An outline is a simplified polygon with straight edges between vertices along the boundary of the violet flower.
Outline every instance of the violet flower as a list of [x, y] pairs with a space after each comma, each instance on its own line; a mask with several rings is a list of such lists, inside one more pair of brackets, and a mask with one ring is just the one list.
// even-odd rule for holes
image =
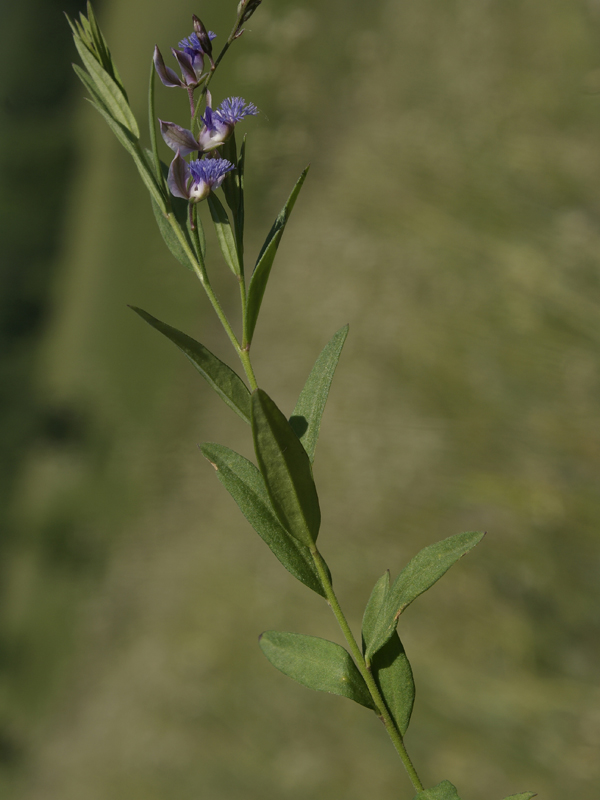
[[233, 164], [225, 159], [213, 158], [192, 161], [188, 164], [181, 156], [179, 151], [170, 166], [168, 177], [168, 184], [172, 194], [195, 203], [205, 199], [214, 190], [220, 187], [227, 173], [235, 168]]
[[206, 152], [219, 146], [229, 138], [233, 132], [235, 124], [249, 115], [258, 115], [258, 110], [254, 104], [248, 103], [241, 97], [232, 97], [224, 100], [216, 111], [212, 111], [210, 97], [202, 120], [205, 124], [199, 135], [199, 143], [202, 150]]
[[171, 68], [166, 66], [159, 48], [155, 46], [154, 57], [154, 63], [157, 74], [164, 85], [168, 87], [179, 87], [192, 90], [198, 86], [204, 67], [204, 58], [207, 53], [211, 57], [209, 50], [210, 41], [217, 36], [211, 31], [206, 36], [202, 36], [204, 48], [196, 31], [188, 37], [179, 42], [180, 51], [172, 48], [172, 52], [181, 70], [181, 79]]
[[181, 156], [185, 156], [195, 151], [202, 153], [210, 151], [218, 147], [230, 137], [237, 122], [241, 121], [245, 116], [258, 114], [258, 109], [252, 104], [239, 97], [228, 98], [222, 102], [218, 109], [212, 111], [210, 93], [206, 92], [208, 103], [202, 120], [204, 124], [197, 140], [191, 131], [171, 122], [159, 120], [161, 133], [167, 145], [175, 152], [180, 152]]

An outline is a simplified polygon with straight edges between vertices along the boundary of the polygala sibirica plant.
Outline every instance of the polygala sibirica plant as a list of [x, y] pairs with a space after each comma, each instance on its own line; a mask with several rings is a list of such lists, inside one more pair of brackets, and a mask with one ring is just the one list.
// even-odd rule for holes
[[[320, 353], [289, 419], [260, 387], [251, 364], [251, 345], [265, 291], [280, 241], [306, 176], [305, 168], [267, 235], [251, 274], [247, 276], [244, 255], [244, 185], [245, 139], [238, 148], [236, 125], [259, 112], [255, 105], [236, 95], [215, 102], [208, 88], [220, 63], [262, 0], [240, 0], [231, 32], [216, 57], [212, 46], [217, 37], [194, 15], [192, 31], [171, 50], [173, 69], [156, 46], [152, 60], [149, 91], [150, 150], [142, 147], [139, 128], [117, 69], [89, 4], [85, 15], [70, 23], [83, 68], [73, 67], [90, 95], [89, 99], [133, 159], [148, 192], [158, 227], [168, 249], [181, 264], [195, 273], [241, 363], [245, 380], [199, 342], [138, 308], [132, 310], [171, 341], [185, 354], [227, 406], [251, 427], [257, 465], [226, 447], [212, 443], [202, 445], [202, 452], [241, 511], [284, 567], [296, 578], [327, 601], [345, 637], [347, 648], [323, 639], [299, 633], [267, 631], [259, 638], [262, 651], [272, 665], [306, 687], [347, 697], [375, 713], [382, 722], [420, 798], [424, 800], [460, 800], [456, 789], [447, 779], [426, 790], [405, 747], [404, 738], [409, 725], [415, 692], [412, 670], [397, 631], [400, 616], [409, 605], [484, 537], [482, 532], [460, 533], [422, 549], [392, 581], [388, 571], [376, 582], [364, 612], [360, 642], [355, 638], [333, 589], [331, 573], [317, 546], [321, 514], [312, 468], [321, 420], [333, 377], [349, 327], [339, 329]], [[241, 338], [237, 336], [213, 289], [206, 266], [207, 253], [201, 211], [207, 209], [226, 263], [240, 287]], [[156, 118], [154, 92], [156, 74], [165, 87], [182, 91], [183, 108], [189, 107], [189, 127]], [[173, 154], [170, 165], [162, 163], [159, 153], [157, 128]], [[529, 800], [535, 793], [523, 792], [505, 800]]]

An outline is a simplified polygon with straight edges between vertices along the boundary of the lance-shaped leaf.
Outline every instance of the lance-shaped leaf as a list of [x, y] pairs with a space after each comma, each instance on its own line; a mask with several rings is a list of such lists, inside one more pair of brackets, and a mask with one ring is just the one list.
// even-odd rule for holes
[[214, 224], [221, 250], [226, 262], [234, 274], [238, 276], [242, 274], [242, 269], [237, 250], [235, 238], [227, 212], [218, 198], [212, 191], [208, 198], [208, 202], [212, 219]]
[[265, 482], [272, 505], [282, 525], [305, 546], [311, 548], [317, 539], [321, 519], [319, 503], [308, 456], [286, 418], [267, 394], [259, 389], [252, 393], [252, 428], [257, 461]]
[[[151, 196], [153, 212], [161, 235], [171, 254], [184, 266], [193, 272], [194, 266], [188, 254], [196, 252], [189, 226], [188, 202], [182, 198], [171, 196], [169, 201], [171, 210], [165, 213], [160, 208]], [[170, 168], [159, 159], [158, 164], [164, 186]], [[148, 157], [153, 160], [155, 155], [150, 151], [146, 150]], [[198, 219], [199, 229], [201, 224]]]
[[346, 697], [370, 709], [376, 710], [365, 682], [348, 652], [342, 647], [332, 642], [312, 636], [283, 632], [269, 631], [262, 634], [259, 641], [261, 649], [267, 658], [277, 669], [298, 682], [310, 688]]
[[415, 796], [414, 800], [460, 800], [457, 790], [449, 781], [445, 780], [434, 787], [430, 789], [420, 792]]
[[112, 117], [132, 134], [136, 140], [139, 139], [139, 129], [135, 118], [129, 106], [128, 101], [121, 88], [102, 66], [98, 61], [96, 57], [79, 37], [74, 36], [74, 41], [82, 61], [98, 94], [102, 99], [104, 105]]
[[455, 535], [423, 549], [414, 557], [400, 574], [389, 591], [387, 601], [379, 616], [371, 641], [364, 656], [369, 660], [389, 639], [395, 630], [399, 616], [419, 595], [426, 591], [438, 581], [450, 567], [477, 544], [485, 534], [481, 532], [468, 532]]
[[[381, 613], [385, 609], [390, 587], [390, 573], [388, 569], [381, 578], [375, 584], [364, 612], [362, 624], [362, 639], [363, 653], [367, 652], [375, 637]], [[367, 659], [367, 666], [370, 664]]]
[[371, 670], [389, 711], [397, 726], [403, 737], [408, 728], [413, 708], [415, 696], [415, 688], [412, 670], [399, 636], [395, 631], [388, 642], [374, 654], [371, 663]]
[[[184, 266], [191, 271], [194, 271], [194, 267], [183, 245], [181, 240], [177, 235], [174, 229], [174, 225], [177, 226], [181, 236], [187, 242], [189, 249], [193, 252], [194, 249], [187, 230], [187, 223], [182, 227], [181, 215], [176, 210], [180, 203], [187, 208], [187, 203], [181, 199], [173, 197], [171, 200], [172, 210], [167, 216], [163, 213], [157, 203], [151, 198], [153, 211], [159, 231], [164, 241], [172, 255]], [[183, 216], [187, 216], [185, 208]]]
[[142, 150], [137, 139], [126, 129], [115, 120], [103, 105], [101, 100], [95, 92], [88, 75], [74, 64], [75, 72], [90, 92], [92, 99], [87, 98], [91, 104], [103, 117], [119, 141], [132, 157], [140, 175], [150, 193], [152, 198], [166, 214], [166, 204], [164, 195], [158, 183], [153, 171], [148, 164], [145, 154]]
[[244, 171], [246, 138], [244, 138], [240, 151], [239, 158], [237, 152], [237, 146], [234, 132], [224, 143], [221, 150], [221, 154], [223, 158], [236, 165], [236, 169], [227, 173], [222, 185], [223, 191], [228, 205], [231, 211], [234, 225], [236, 245], [240, 264], [243, 268], [243, 260], [244, 248], [243, 244], [244, 234]]
[[348, 331], [350, 326], [346, 325], [335, 334], [320, 354], [302, 390], [290, 419], [290, 423], [304, 447], [312, 464], [319, 433], [321, 421], [333, 378]]
[[135, 312], [153, 327], [173, 342], [187, 357], [211, 386], [224, 401], [230, 407], [246, 422], [250, 423], [250, 394], [248, 388], [236, 373], [203, 345], [175, 328], [161, 321], [139, 308], [130, 306]]
[[237, 453], [221, 445], [210, 443], [201, 446], [201, 451], [216, 470], [218, 478], [233, 498], [244, 516], [282, 564], [292, 575], [311, 589], [322, 596], [326, 596], [313, 560], [309, 550], [289, 533], [280, 523], [272, 508], [262, 476], [256, 466]]
[[303, 184], [309, 168], [308, 166], [301, 175], [283, 208], [272, 227], [259, 254], [255, 268], [249, 285], [244, 336], [245, 341], [249, 343], [252, 339], [265, 290], [276, 253], [287, 222]]
[[150, 153], [154, 168], [155, 175], [165, 193], [166, 191], [166, 176], [164, 173], [158, 150], [158, 144], [156, 132], [155, 93], [155, 69], [153, 60], [151, 61], [148, 92], [148, 119], [151, 148]]
[[534, 792], [524, 792], [526, 793], [521, 793], [507, 797], [503, 800], [530, 800], [538, 794]]

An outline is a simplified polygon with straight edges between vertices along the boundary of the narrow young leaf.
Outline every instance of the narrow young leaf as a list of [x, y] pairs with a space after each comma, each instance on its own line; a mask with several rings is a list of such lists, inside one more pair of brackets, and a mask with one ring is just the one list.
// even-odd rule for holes
[[[185, 250], [173, 229], [170, 219], [175, 215], [175, 221], [183, 235], [188, 241], [190, 251], [194, 249], [185, 226], [182, 228], [174, 209], [171, 211], [169, 216], [165, 216], [153, 198], [151, 198], [153, 212], [156, 220], [159, 231], [164, 241], [172, 255], [185, 267], [193, 272], [194, 268]], [[179, 201], [187, 206], [187, 203], [179, 198], [172, 198], [172, 206], [175, 207], [176, 202]]]
[[140, 308], [130, 306], [143, 319], [173, 342], [189, 359], [211, 386], [230, 408], [234, 410], [245, 422], [250, 422], [251, 403], [249, 390], [239, 376], [216, 356], [199, 342], [167, 324], [162, 322]]
[[252, 428], [257, 461], [265, 482], [272, 505], [282, 525], [305, 546], [311, 548], [317, 538], [321, 519], [319, 503], [308, 456], [286, 418], [267, 394], [259, 389], [252, 393]]
[[237, 150], [237, 146], [234, 132], [223, 144], [221, 148], [221, 157], [236, 165], [236, 169], [227, 173], [223, 181], [222, 186], [223, 192], [227, 203], [235, 219], [239, 205], [240, 197], [239, 176], [237, 167], [238, 161]]
[[131, 133], [113, 118], [99, 103], [94, 99], [88, 100], [91, 104], [103, 117], [119, 141], [132, 157], [140, 175], [147, 188], [150, 193], [152, 198], [157, 204], [166, 214], [166, 205], [164, 196], [152, 171], [147, 163], [145, 155], [141, 149], [138, 140], [133, 138]]
[[120, 87], [105, 70], [81, 40], [74, 36], [74, 41], [82, 61], [90, 76], [98, 93], [101, 97], [104, 104], [113, 118], [133, 135], [135, 139], [139, 139], [139, 129], [136, 120]]
[[237, 453], [221, 445], [209, 443], [201, 446], [201, 451], [217, 472], [217, 477], [234, 499], [244, 516], [282, 564], [292, 575], [311, 589], [322, 596], [326, 596], [309, 549], [289, 534], [281, 524], [273, 511], [263, 479], [258, 469], [249, 461]]
[[440, 783], [436, 786], [430, 789], [420, 792], [415, 796], [414, 800], [460, 800], [457, 790], [449, 781], [445, 780]]
[[220, 246], [226, 262], [234, 274], [238, 276], [242, 274], [242, 269], [237, 250], [235, 238], [227, 212], [218, 198], [213, 192], [208, 197], [208, 203]]
[[481, 540], [485, 534], [480, 531], [457, 534], [423, 549], [414, 557], [400, 574], [389, 592], [385, 608], [380, 615], [370, 644], [365, 655], [368, 659], [389, 640], [395, 630], [399, 616], [418, 596], [433, 586], [447, 571], [455, 563]]
[[156, 131], [155, 96], [155, 72], [154, 61], [151, 59], [151, 66], [148, 91], [148, 118], [151, 147], [151, 152], [155, 175], [164, 192], [168, 191], [158, 150], [158, 145]]
[[385, 607], [390, 587], [390, 574], [388, 570], [375, 584], [364, 612], [362, 624], [362, 639], [363, 653], [368, 651], [369, 647], [373, 641], [377, 630], [377, 624], [382, 611]]
[[128, 99], [127, 94], [116, 66], [113, 60], [107, 43], [97, 23], [91, 3], [89, 1], [87, 5], [88, 18], [87, 22], [92, 44], [96, 51], [103, 67], [115, 81], [121, 90], [126, 100]]
[[290, 419], [290, 424], [306, 450], [312, 464], [314, 460], [314, 455], [320, 428], [321, 421], [333, 378], [348, 331], [350, 326], [346, 325], [335, 334], [320, 354], [302, 390]]
[[412, 670], [399, 636], [395, 631], [389, 641], [373, 656], [371, 664], [372, 673], [388, 708], [403, 737], [409, 725], [415, 698], [415, 688]]
[[303, 184], [309, 168], [308, 166], [301, 175], [287, 201], [272, 227], [259, 254], [255, 268], [249, 285], [244, 337], [245, 341], [251, 343], [265, 290], [276, 253], [287, 222]]
[[262, 634], [259, 640], [260, 648], [273, 666], [296, 681], [310, 688], [346, 697], [370, 709], [375, 709], [366, 684], [348, 652], [337, 644], [320, 638], [299, 634], [271, 631]]
[[526, 792], [510, 796], [503, 800], [530, 800], [538, 794], [534, 792]]

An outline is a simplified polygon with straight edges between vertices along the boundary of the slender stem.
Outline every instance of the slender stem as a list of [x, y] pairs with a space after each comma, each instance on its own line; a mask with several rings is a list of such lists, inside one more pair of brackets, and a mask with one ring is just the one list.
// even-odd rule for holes
[[221, 306], [219, 301], [212, 288], [205, 266], [200, 247], [198, 243], [198, 256], [191, 249], [172, 212], [166, 216], [178, 240], [193, 267], [195, 272], [203, 287], [223, 327], [236, 351], [239, 355], [241, 351], [241, 346]]
[[332, 610], [345, 637], [358, 668], [366, 683], [376, 707], [378, 715], [385, 725], [387, 732], [407, 771], [414, 788], [419, 792], [424, 789], [405, 747], [402, 736], [391, 716], [373, 676], [367, 666], [364, 658], [345, 617], [333, 589], [325, 563], [316, 547], [310, 551], [325, 591], [328, 603]]

